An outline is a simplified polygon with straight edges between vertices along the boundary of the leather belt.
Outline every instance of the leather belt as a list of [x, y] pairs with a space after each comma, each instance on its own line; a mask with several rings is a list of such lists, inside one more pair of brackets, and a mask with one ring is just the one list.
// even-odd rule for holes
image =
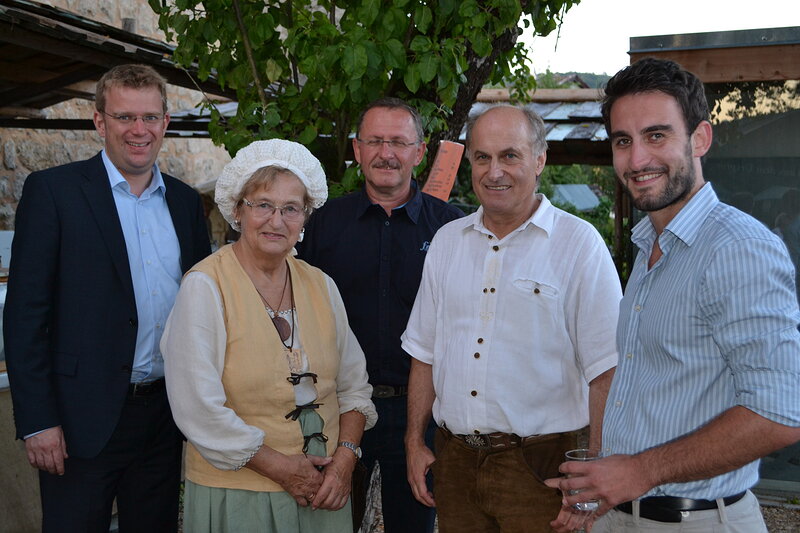
[[165, 390], [165, 378], [161, 378], [154, 381], [146, 383], [130, 383], [128, 389], [128, 396], [133, 397], [148, 396]]
[[378, 385], [373, 385], [372, 397], [382, 399], [394, 397], [407, 396], [408, 392], [408, 386]]
[[[718, 509], [717, 501], [666, 496], [648, 497], [641, 500], [639, 513], [640, 517], [660, 522], [673, 523], [678, 523], [682, 521], [684, 512]], [[731, 505], [741, 500], [745, 496], [746, 491], [722, 499], [725, 506]], [[633, 514], [633, 502], [625, 502], [615, 507], [615, 509], [628, 514]]]
[[487, 434], [453, 434], [444, 427], [439, 427], [445, 434], [460, 441], [470, 448], [481, 450], [491, 450], [495, 451], [505, 449], [523, 446], [541, 438], [541, 434], [527, 437], [521, 437], [515, 434], [498, 432]]

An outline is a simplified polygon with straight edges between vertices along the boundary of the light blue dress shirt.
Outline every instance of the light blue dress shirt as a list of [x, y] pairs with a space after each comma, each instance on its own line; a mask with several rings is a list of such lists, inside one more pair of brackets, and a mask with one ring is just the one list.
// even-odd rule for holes
[[[733, 406], [743, 406], [768, 419], [789, 426], [800, 426], [800, 343], [794, 269], [783, 242], [758, 221], [736, 209], [720, 202], [710, 184], [706, 184], [666, 227], [658, 241], [663, 255], [649, 271], [646, 265], [657, 235], [648, 217], [635, 226], [631, 240], [640, 248], [621, 305], [617, 336], [619, 362], [606, 406], [603, 431], [604, 454], [634, 454], [690, 433]], [[737, 470], [706, 480], [658, 486], [647, 494], [707, 499], [730, 496], [752, 487], [758, 480], [758, 460]]]
[[125, 240], [136, 302], [138, 321], [137, 339], [132, 371], [131, 382], [148, 382], [164, 377], [163, 359], [159, 346], [164, 326], [175, 300], [181, 278], [180, 247], [165, 197], [165, 185], [158, 166], [154, 164], [152, 181], [139, 198], [131, 192], [130, 186], [103, 151], [101, 156], [108, 175]]

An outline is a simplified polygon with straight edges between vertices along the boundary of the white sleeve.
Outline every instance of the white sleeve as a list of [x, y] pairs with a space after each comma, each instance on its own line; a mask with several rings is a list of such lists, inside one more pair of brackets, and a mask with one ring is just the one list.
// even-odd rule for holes
[[409, 355], [426, 364], [433, 364], [437, 322], [437, 287], [441, 285], [436, 282], [440, 264], [438, 260], [442, 246], [436, 235], [431, 243], [425, 259], [421, 281], [407, 325], [406, 329], [401, 336], [401, 346]]
[[354, 410], [364, 415], [367, 419], [365, 429], [371, 429], [377, 421], [377, 412], [371, 399], [372, 387], [368, 381], [365, 356], [355, 336], [350, 328], [345, 307], [337, 287], [332, 279], [326, 275], [326, 279], [331, 305], [335, 319], [338, 351], [341, 355], [339, 370], [336, 381], [337, 385], [337, 396], [341, 414]]
[[622, 293], [618, 274], [605, 243], [597, 232], [593, 230], [586, 235], [581, 247], [585, 253], [579, 259], [569, 291], [565, 299], [565, 312], [568, 316], [567, 325], [581, 367], [587, 384], [604, 372], [616, 366], [618, 361], [616, 342], [616, 330]]
[[222, 302], [217, 285], [207, 274], [192, 272], [184, 278], [165, 328], [160, 345], [164, 360], [168, 396], [174, 418], [181, 431], [207, 461], [217, 468], [224, 470], [235, 470], [244, 466], [263, 444], [264, 433], [261, 429], [247, 424], [231, 409], [225, 406], [226, 397], [222, 382], [227, 340]]

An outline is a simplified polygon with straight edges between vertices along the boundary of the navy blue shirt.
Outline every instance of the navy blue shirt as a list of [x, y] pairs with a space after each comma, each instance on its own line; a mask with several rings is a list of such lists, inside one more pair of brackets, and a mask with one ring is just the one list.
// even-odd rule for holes
[[372, 203], [364, 190], [330, 201], [312, 215], [305, 227], [304, 241], [297, 244], [298, 256], [327, 273], [335, 282], [343, 298], [351, 327], [365, 353], [370, 382], [376, 385], [407, 386], [411, 357], [401, 348], [400, 337], [405, 329], [420, 283], [425, 256], [432, 237], [441, 226], [464, 215], [459, 209], [420, 191], [412, 181], [413, 196], [406, 204], [394, 209], [390, 218], [380, 205]]

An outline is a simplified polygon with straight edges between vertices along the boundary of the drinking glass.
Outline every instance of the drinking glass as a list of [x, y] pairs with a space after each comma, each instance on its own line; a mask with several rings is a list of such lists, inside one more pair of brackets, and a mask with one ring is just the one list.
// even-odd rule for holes
[[[601, 458], [599, 450], [585, 448], [581, 448], [568, 451], [564, 454], [567, 461], [592, 461]], [[576, 513], [584, 515], [584, 522], [589, 519], [592, 515], [599, 507], [599, 501], [595, 500], [590, 500], [577, 503], [572, 506]], [[580, 490], [571, 490], [568, 495], [574, 495], [580, 493]], [[586, 533], [584, 528], [574, 530], [574, 533]]]

